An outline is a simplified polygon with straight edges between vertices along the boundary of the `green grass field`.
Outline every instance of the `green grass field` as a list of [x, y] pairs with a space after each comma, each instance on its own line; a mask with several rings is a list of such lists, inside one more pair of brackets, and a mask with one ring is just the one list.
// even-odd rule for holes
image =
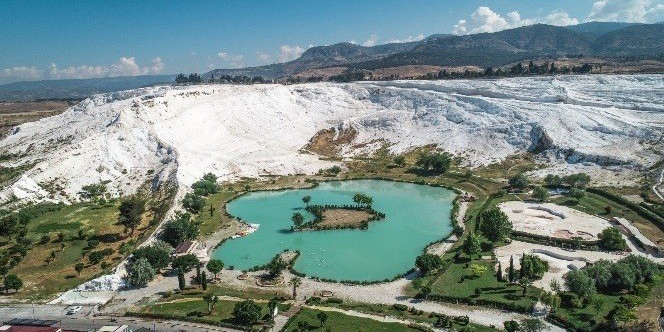
[[[9, 273], [18, 275], [24, 282], [24, 287], [14, 296], [36, 300], [45, 300], [74, 287], [103, 273], [103, 265], [109, 270], [123, 258], [120, 249], [122, 244], [129, 241], [140, 242], [151, 230], [149, 223], [150, 212], [145, 214], [143, 223], [136, 229], [133, 235], [126, 234], [123, 227], [117, 223], [118, 213], [118, 203], [99, 206], [93, 203], [76, 203], [51, 212], [43, 213], [30, 220], [26, 227], [27, 231], [26, 237], [32, 244], [25, 257]], [[87, 258], [87, 252], [111, 248], [114, 253], [97, 264], [91, 264]], [[80, 262], [86, 264], [80, 275], [75, 271], [74, 266]], [[99, 240], [99, 244], [93, 249], [88, 248], [89, 239]], [[40, 242], [43, 236], [49, 236], [50, 240], [44, 244]], [[62, 243], [58, 238], [59, 233], [65, 234]], [[79, 237], [81, 230], [84, 238]], [[5, 248], [11, 244], [5, 244]]]
[[418, 330], [399, 323], [386, 323], [371, 319], [351, 316], [336, 312], [327, 312], [328, 319], [323, 326], [316, 316], [321, 311], [305, 308], [303, 308], [298, 314], [291, 319], [282, 331], [286, 332], [299, 331], [298, 324], [307, 323], [312, 327], [311, 330], [338, 332], [349, 332], [347, 331], [362, 332], [417, 332]]

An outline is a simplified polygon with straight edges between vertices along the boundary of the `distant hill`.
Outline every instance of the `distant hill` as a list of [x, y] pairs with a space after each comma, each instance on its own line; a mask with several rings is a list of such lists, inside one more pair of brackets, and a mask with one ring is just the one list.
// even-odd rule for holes
[[346, 42], [327, 46], [319, 46], [310, 48], [303, 53], [298, 59], [288, 62], [257, 67], [252, 67], [237, 69], [216, 69], [206, 73], [203, 77], [204, 81], [208, 79], [213, 75], [216, 77], [223, 75], [232, 75], [261, 76], [269, 79], [293, 75], [299, 72], [309, 69], [329, 67], [348, 64], [383, 58], [393, 54], [408, 51], [417, 45], [420, 42], [392, 43], [368, 47], [362, 46]]
[[174, 75], [146, 75], [144, 76], [131, 76], [85, 79], [48, 80], [36, 81], [29, 81], [17, 82], [0, 85], [0, 100], [9, 101], [18, 101], [44, 99], [77, 99], [89, 97], [94, 94], [132, 89], [148, 86], [160, 83], [170, 83], [174, 81]]
[[598, 38], [595, 44], [596, 52], [601, 55], [608, 56], [620, 56], [643, 55], [664, 55], [664, 24], [651, 24], [649, 25], [637, 25], [610, 32], [603, 35]]
[[611, 22], [589, 22], [565, 27], [539, 24], [495, 32], [460, 36], [454, 35], [436, 34], [417, 42], [397, 43], [367, 47], [346, 43], [314, 47], [303, 53], [301, 57], [293, 61], [265, 66], [239, 69], [216, 69], [204, 75], [205, 79], [223, 74], [232, 75], [262, 76], [266, 78], [277, 78], [291, 76], [305, 70], [340, 66], [358, 69], [377, 69], [413, 65], [458, 66], [498, 66], [523, 60], [541, 58], [553, 58], [570, 55], [613, 57], [621, 56], [660, 56], [664, 54], [664, 24], [642, 24]]
[[610, 22], [588, 22], [575, 25], [566, 26], [566, 28], [576, 32], [593, 34], [598, 36], [606, 33], [637, 25], [643, 25], [640, 23]]

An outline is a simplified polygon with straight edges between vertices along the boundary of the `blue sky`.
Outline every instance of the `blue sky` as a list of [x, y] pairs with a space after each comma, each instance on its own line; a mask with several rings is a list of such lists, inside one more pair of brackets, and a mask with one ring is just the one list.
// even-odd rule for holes
[[612, 0], [452, 1], [415, 0], [405, 1], [382, 0], [352, 1], [259, 1], [253, 0], [235, 1], [41, 1], [1, 0], [0, 9], [0, 83], [24, 80], [66, 78], [76, 78], [204, 71], [214, 68], [226, 68], [257, 65], [292, 60], [309, 47], [347, 41], [368, 45], [397, 41], [420, 39], [434, 33], [454, 33], [461, 34], [490, 31], [535, 23], [566, 25], [592, 20], [613, 21], [654, 22], [664, 19], [664, 0]]

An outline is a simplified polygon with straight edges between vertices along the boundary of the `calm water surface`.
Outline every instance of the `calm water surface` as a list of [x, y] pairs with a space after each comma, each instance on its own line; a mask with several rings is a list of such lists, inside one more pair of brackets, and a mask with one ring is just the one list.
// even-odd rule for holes
[[[236, 269], [246, 269], [265, 264], [284, 249], [299, 250], [301, 254], [294, 265], [295, 269], [308, 275], [337, 280], [374, 281], [393, 277], [412, 268], [415, 259], [429, 243], [448, 236], [451, 231], [450, 214], [455, 193], [447, 189], [422, 185], [379, 180], [324, 181], [317, 188], [250, 193], [227, 204], [228, 212], [246, 222], [260, 224], [260, 229], [247, 236], [227, 241], [213, 253], [213, 257], [222, 259], [226, 266], [232, 266]], [[353, 204], [352, 198], [355, 193], [364, 193], [373, 196], [373, 208], [386, 214], [386, 218], [380, 221], [371, 222], [367, 230], [335, 230], [290, 232], [293, 212], [301, 212], [308, 221], [313, 217], [304, 210], [305, 205], [301, 199], [307, 195], [312, 197], [310, 204]]]

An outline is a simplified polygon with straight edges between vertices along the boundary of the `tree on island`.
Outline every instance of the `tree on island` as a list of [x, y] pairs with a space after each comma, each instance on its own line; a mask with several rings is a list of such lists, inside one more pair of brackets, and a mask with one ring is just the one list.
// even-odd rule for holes
[[356, 203], [361, 205], [362, 204], [366, 205], [367, 207], [371, 207], [371, 205], [373, 202], [373, 198], [370, 196], [363, 194], [358, 193], [354, 195], [353, 200]]
[[295, 227], [297, 228], [301, 227], [304, 221], [304, 218], [302, 214], [298, 212], [297, 212], [295, 213], [294, 213], [291, 219], [293, 222]]
[[307, 196], [309, 195], [305, 196], [302, 199], [303, 202], [308, 206], [309, 206], [309, 202], [311, 201], [311, 196]]

